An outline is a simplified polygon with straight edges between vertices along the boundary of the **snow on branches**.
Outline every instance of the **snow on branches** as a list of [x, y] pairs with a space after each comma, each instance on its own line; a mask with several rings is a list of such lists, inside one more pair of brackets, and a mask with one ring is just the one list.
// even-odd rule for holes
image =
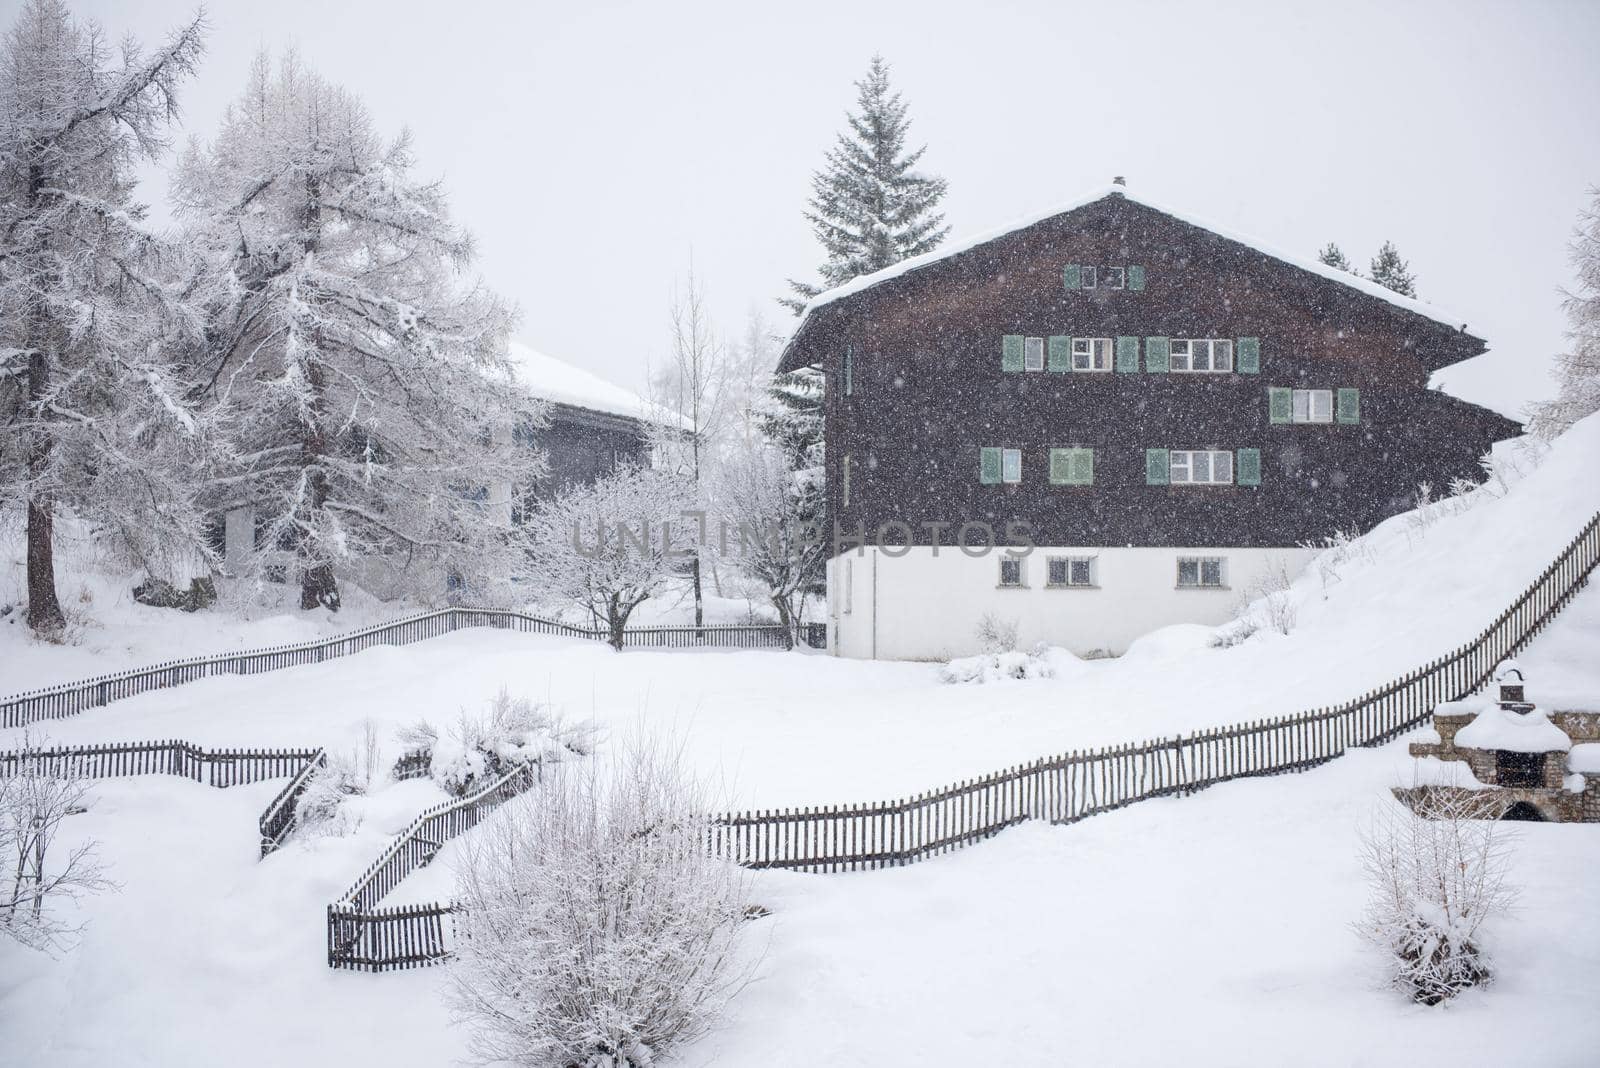
[[475, 257], [471, 236], [451, 220], [441, 184], [417, 179], [408, 134], [384, 143], [359, 99], [309, 70], [290, 52], [274, 70], [262, 55], [210, 144], [191, 146], [175, 176], [175, 208], [191, 239], [226, 280], [226, 299], [212, 309], [211, 382], [233, 446], [226, 469], [207, 489], [211, 508], [254, 507], [259, 526], [257, 565], [299, 572], [302, 607], [339, 607], [339, 575], [356, 573], [379, 590], [438, 590], [449, 580], [473, 587], [514, 575], [525, 555], [521, 534], [511, 522], [510, 494], [537, 481], [544, 466], [521, 432], [542, 423], [544, 405], [514, 384], [504, 352], [513, 312], [465, 273]]

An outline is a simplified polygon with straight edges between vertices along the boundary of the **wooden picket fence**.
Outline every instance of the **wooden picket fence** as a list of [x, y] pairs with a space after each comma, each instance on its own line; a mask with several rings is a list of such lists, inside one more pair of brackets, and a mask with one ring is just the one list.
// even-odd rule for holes
[[[605, 630], [581, 627], [526, 613], [499, 609], [453, 607], [422, 613], [317, 641], [174, 660], [39, 689], [0, 699], [0, 727], [15, 727], [42, 720], [65, 718], [118, 700], [219, 675], [260, 673], [332, 660], [379, 646], [404, 646], [470, 627], [485, 627], [544, 635], [604, 640], [610, 636]], [[649, 648], [779, 648], [785, 646], [785, 628], [776, 624], [721, 624], [628, 628], [624, 645]], [[817, 645], [824, 637], [814, 626], [800, 633], [805, 644]]]
[[430, 808], [417, 817], [343, 895], [339, 901], [327, 907], [327, 960], [331, 968], [376, 971], [413, 967], [433, 963], [449, 954], [447, 933], [454, 934], [451, 918], [458, 908], [451, 903], [381, 908], [376, 904], [414, 870], [431, 862], [445, 842], [476, 826], [489, 812], [541, 781], [543, 768], [537, 763], [518, 766], [473, 794]]
[[34, 748], [0, 752], [0, 777], [8, 777], [29, 770], [44, 774], [102, 778], [159, 774], [189, 778], [206, 785], [224, 788], [298, 773], [321, 750], [269, 749], [204, 749], [181, 740], [111, 743], [68, 747]]
[[260, 854], [263, 858], [280, 848], [295, 826], [298, 802], [316, 773], [327, 766], [328, 757], [325, 749], [320, 748], [312, 753], [286, 786], [270, 803], [259, 819]]

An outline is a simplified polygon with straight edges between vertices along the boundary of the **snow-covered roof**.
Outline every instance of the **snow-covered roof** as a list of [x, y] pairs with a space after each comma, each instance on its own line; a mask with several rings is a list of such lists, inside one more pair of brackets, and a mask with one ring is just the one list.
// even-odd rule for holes
[[1438, 322], [1454, 329], [1464, 329], [1466, 321], [1463, 317], [1422, 301], [1400, 295], [1372, 281], [1324, 264], [1313, 258], [1304, 258], [1281, 251], [1266, 243], [1133, 194], [1122, 186], [1109, 184], [1071, 201], [1017, 220], [1005, 226], [941, 245], [938, 249], [903, 261], [882, 270], [858, 277], [844, 284], [819, 294], [807, 303], [801, 322], [812, 311], [879, 284], [940, 261], [1113, 195], [1120, 195], [1133, 202], [1251, 248], [1260, 253]]
[[510, 341], [507, 355], [516, 380], [536, 397], [551, 402], [632, 419], [669, 425], [676, 421], [644, 398], [589, 371], [536, 350], [517, 341]]

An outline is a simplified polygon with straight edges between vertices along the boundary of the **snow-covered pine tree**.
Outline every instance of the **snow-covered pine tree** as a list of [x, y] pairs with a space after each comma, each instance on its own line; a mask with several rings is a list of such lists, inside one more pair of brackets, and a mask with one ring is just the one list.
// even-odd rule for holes
[[1577, 275], [1577, 287], [1565, 295], [1564, 305], [1568, 318], [1569, 350], [1557, 357], [1555, 372], [1559, 387], [1555, 397], [1534, 407], [1529, 425], [1531, 432], [1547, 440], [1554, 438], [1576, 422], [1600, 410], [1600, 188], [1595, 188], [1589, 208], [1581, 215], [1571, 252]]
[[265, 54], [255, 60], [242, 96], [229, 108], [213, 141], [190, 147], [173, 184], [177, 215], [231, 283], [230, 301], [217, 311], [211, 344], [216, 397], [230, 414], [234, 448], [232, 469], [212, 483], [209, 504], [218, 510], [247, 505], [256, 509], [260, 566], [298, 570], [302, 608], [338, 608], [340, 573], [392, 590], [437, 593], [455, 579], [470, 585], [516, 574], [525, 562], [521, 535], [499, 493], [532, 483], [542, 471], [542, 459], [512, 429], [542, 419], [543, 406], [512, 385], [505, 354], [512, 312], [466, 275], [475, 255], [471, 237], [451, 220], [441, 184], [416, 178], [408, 133], [384, 144], [360, 100], [307, 69], [290, 52], [274, 70]]
[[1317, 258], [1322, 264], [1354, 274], [1359, 274], [1338, 245], [1330, 241], [1318, 254]]
[[[823, 433], [823, 376], [815, 370], [803, 369], [775, 376], [764, 402], [756, 409], [755, 418], [763, 434], [780, 452], [786, 469], [791, 472], [790, 489], [794, 499], [787, 509], [798, 525], [817, 534], [825, 540], [830, 537], [825, 494], [825, 445]], [[828, 553], [824, 552], [818, 557], [807, 561], [802, 591], [820, 593], [823, 589], [823, 569]]]
[[188, 384], [170, 356], [199, 325], [192, 283], [178, 254], [140, 228], [145, 209], [133, 199], [134, 166], [164, 150], [163, 132], [176, 114], [176, 87], [193, 72], [202, 51], [203, 21], [199, 16], [176, 31], [162, 48], [146, 56], [129, 40], [115, 60], [97, 25], [77, 23], [60, 0], [27, 0], [0, 48], [0, 422], [0, 505], [26, 508], [28, 622], [37, 633], [57, 633], [65, 622], [55, 590], [53, 523], [63, 508], [121, 534], [124, 546], [145, 559], [175, 538], [199, 542], [189, 498], [201, 439], [187, 403]]
[[874, 55], [867, 76], [857, 83], [857, 111], [847, 115], [848, 131], [840, 133], [823, 169], [815, 173], [806, 217], [827, 255], [820, 269], [823, 287], [790, 280], [794, 296], [779, 300], [798, 315], [807, 301], [818, 292], [934, 249], [949, 232], [936, 208], [948, 189], [945, 179], [916, 171], [927, 146], [908, 152], [906, 144], [910, 126], [908, 107], [890, 85], [888, 65], [880, 55]]
[[1371, 280], [1395, 292], [1408, 297], [1416, 297], [1415, 276], [1410, 272], [1408, 262], [1403, 260], [1392, 242], [1385, 241], [1376, 256], [1372, 259], [1369, 270]]

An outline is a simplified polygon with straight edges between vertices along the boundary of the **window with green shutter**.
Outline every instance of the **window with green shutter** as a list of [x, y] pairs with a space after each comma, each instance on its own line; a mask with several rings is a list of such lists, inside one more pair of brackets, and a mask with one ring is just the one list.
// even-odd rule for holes
[[1288, 423], [1292, 421], [1293, 415], [1293, 390], [1289, 388], [1269, 387], [1268, 391], [1269, 409], [1269, 421], [1273, 424]]
[[1236, 370], [1241, 373], [1258, 373], [1260, 369], [1260, 339], [1256, 337], [1244, 337], [1238, 339], [1235, 354], [1235, 362]]
[[1063, 280], [1065, 289], [1070, 291], [1079, 289], [1081, 284], [1081, 271], [1079, 265], [1068, 265], [1063, 268]]
[[1145, 267], [1137, 265], [1130, 265], [1127, 269], [1127, 288], [1132, 291], [1143, 291], [1145, 287]]
[[1256, 486], [1260, 485], [1261, 469], [1260, 449], [1251, 448], [1242, 448], [1237, 450], [1236, 469], [1236, 483], [1240, 485]]
[[1166, 485], [1169, 481], [1169, 450], [1162, 448], [1151, 448], [1146, 450], [1146, 477], [1148, 485]]
[[997, 447], [982, 447], [980, 451], [980, 483], [987, 485], [1000, 483], [1002, 472], [1002, 450]]
[[1146, 370], [1153, 373], [1165, 373], [1169, 370], [1170, 341], [1169, 337], [1146, 337], [1145, 342], [1145, 362]]
[[1359, 389], [1353, 388], [1339, 388], [1337, 394], [1336, 421], [1342, 424], [1357, 424], [1360, 419]]
[[1017, 335], [1004, 335], [1003, 339], [1002, 352], [1002, 371], [1007, 372], [1020, 372], [1024, 371], [1025, 349], [1025, 340], [1023, 336]]
[[1049, 372], [1069, 372], [1071, 368], [1070, 356], [1071, 346], [1071, 338], [1067, 336], [1049, 336], [1048, 341], [1048, 359], [1047, 368]]
[[1094, 476], [1093, 448], [1054, 448], [1050, 450], [1049, 479], [1052, 485], [1092, 485]]
[[1132, 372], [1136, 373], [1139, 369], [1139, 342], [1137, 337], [1119, 336], [1116, 340], [1116, 361], [1115, 365], [1118, 372]]

